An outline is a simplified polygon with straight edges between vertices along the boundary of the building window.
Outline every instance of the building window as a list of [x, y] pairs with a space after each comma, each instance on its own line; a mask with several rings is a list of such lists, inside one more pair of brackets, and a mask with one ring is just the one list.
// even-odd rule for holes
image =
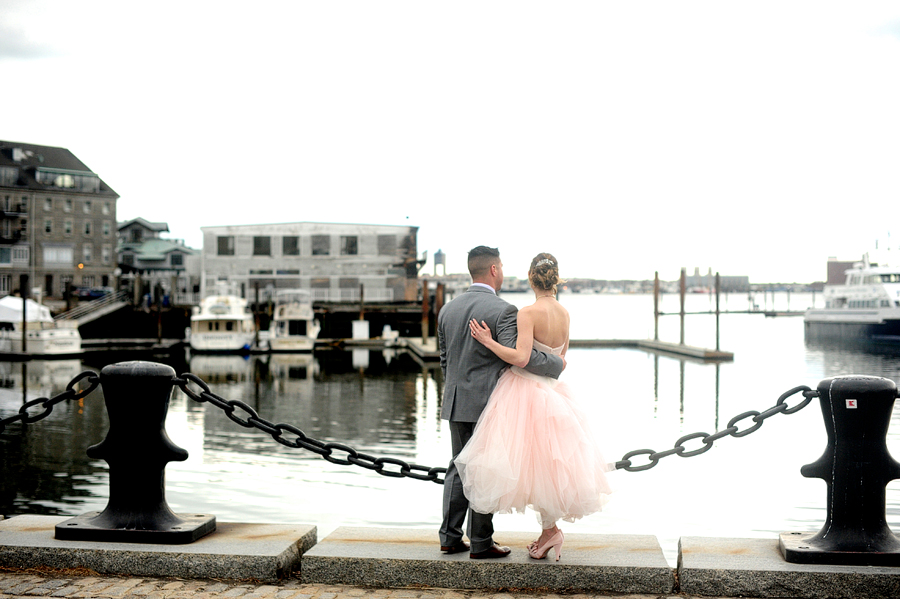
[[64, 233], [67, 235], [71, 235], [73, 231], [73, 222], [70, 218], [64, 222]]
[[89, 237], [92, 233], [92, 221], [85, 221], [84, 224], [84, 234]]
[[73, 248], [70, 246], [45, 246], [43, 249], [43, 261], [45, 265], [51, 264], [72, 266], [73, 262]]
[[53, 207], [53, 202], [52, 198], [47, 197], [49, 198], [45, 198], [44, 205], [44, 210], [47, 211], [52, 211]]
[[18, 247], [13, 247], [12, 258], [13, 263], [20, 264], [24, 265], [29, 263], [29, 248], [26, 246], [22, 246]]
[[11, 292], [11, 282], [12, 278], [11, 275], [5, 274], [0, 276], [0, 295], [9, 295]]
[[271, 238], [268, 236], [253, 236], [253, 256], [271, 256]]
[[316, 256], [319, 255], [330, 255], [330, 243], [331, 239], [330, 236], [324, 235], [313, 235], [311, 239], [312, 243], [312, 255]]
[[133, 228], [130, 232], [130, 237], [132, 242], [137, 243], [141, 243], [143, 240], [143, 230], [138, 228]]
[[90, 214], [92, 209], [92, 201], [90, 200], [84, 200], [83, 207], [83, 212], [86, 214]]
[[109, 237], [111, 233], [111, 223], [108, 221], [104, 221], [102, 224], [102, 233], [104, 237]]
[[83, 263], [90, 263], [92, 260], [93, 247], [91, 243], [87, 243], [83, 245]]
[[95, 278], [93, 275], [85, 275], [83, 276], [82, 277], [82, 285], [88, 287], [93, 287]]
[[219, 236], [217, 239], [217, 255], [222, 256], [233, 256], [235, 252], [234, 236]]
[[183, 260], [184, 256], [180, 253], [174, 253], [170, 255], [170, 264], [173, 266], [182, 266], [184, 262]]
[[111, 205], [109, 201], [103, 203], [102, 208], [102, 214], [105, 215], [109, 215], [111, 212]]
[[45, 219], [44, 224], [44, 230], [46, 234], [52, 234], [52, 219]]
[[282, 251], [283, 255], [298, 256], [300, 255], [299, 240], [299, 236], [284, 236], [283, 239], [283, 247]]
[[0, 247], [0, 264], [6, 265], [11, 264], [12, 260], [12, 253], [10, 247]]
[[355, 236], [341, 236], [341, 255], [358, 255], [358, 238]]
[[13, 167], [0, 167], [0, 185], [11, 187], [17, 185], [18, 175], [18, 169]]
[[134, 265], [134, 255], [130, 253], [127, 253], [122, 255], [122, 263], [130, 266]]
[[102, 264], [106, 265], [110, 264], [111, 260], [111, 248], [108, 244], [104, 244], [101, 250], [101, 254]]
[[72, 212], [73, 208], [73, 202], [71, 198], [66, 198], [64, 201], [64, 211], [67, 212]]

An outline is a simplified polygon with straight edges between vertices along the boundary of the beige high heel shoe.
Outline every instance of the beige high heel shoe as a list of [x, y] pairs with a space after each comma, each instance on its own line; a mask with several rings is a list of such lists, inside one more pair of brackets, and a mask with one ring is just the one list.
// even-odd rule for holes
[[545, 559], [551, 548], [555, 549], [556, 561], [559, 561], [561, 554], [561, 548], [565, 537], [560, 529], [555, 534], [548, 539], [543, 545], [538, 546], [538, 540], [531, 543], [528, 547], [529, 556], [534, 559]]

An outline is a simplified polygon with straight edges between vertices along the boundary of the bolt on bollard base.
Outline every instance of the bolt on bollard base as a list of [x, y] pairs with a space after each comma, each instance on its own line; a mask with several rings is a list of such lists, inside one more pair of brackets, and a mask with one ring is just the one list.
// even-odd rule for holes
[[897, 391], [896, 384], [891, 380], [879, 377], [853, 375], [825, 379], [817, 386], [827, 433], [827, 448], [818, 460], [801, 468], [804, 477], [824, 479], [827, 484], [827, 503], [826, 522], [818, 533], [787, 532], [780, 535], [780, 549], [786, 561], [793, 563], [843, 565], [900, 566], [900, 539], [892, 533], [886, 522], [886, 484], [900, 477], [900, 464], [891, 457], [886, 447], [886, 436]]
[[101, 369], [100, 378], [111, 426], [104, 441], [89, 448], [87, 453], [92, 458], [105, 460], [109, 465], [109, 502], [102, 512], [90, 512], [62, 522], [55, 526], [55, 538], [63, 540], [165, 544], [184, 544], [192, 542], [216, 530], [215, 515], [176, 515], [165, 501], [164, 468], [169, 461], [184, 461], [189, 454], [170, 440], [165, 430], [165, 419], [175, 378], [175, 370], [163, 364], [136, 361], [111, 365]]

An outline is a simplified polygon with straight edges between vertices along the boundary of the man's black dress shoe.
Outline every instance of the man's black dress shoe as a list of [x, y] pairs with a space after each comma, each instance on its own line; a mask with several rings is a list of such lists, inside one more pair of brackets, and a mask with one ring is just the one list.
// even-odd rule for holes
[[509, 547], [501, 546], [495, 543], [489, 549], [479, 552], [471, 552], [469, 557], [472, 559], [489, 559], [507, 557], [511, 551]]
[[453, 554], [469, 550], [469, 544], [461, 540], [455, 544], [451, 546], [441, 546], [441, 551], [447, 554]]

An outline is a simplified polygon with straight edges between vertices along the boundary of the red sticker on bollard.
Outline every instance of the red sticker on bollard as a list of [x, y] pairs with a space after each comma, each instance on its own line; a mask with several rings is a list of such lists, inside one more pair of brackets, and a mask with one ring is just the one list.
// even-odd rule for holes
[[856, 409], [857, 407], [857, 400], [855, 399], [847, 399], [846, 402], [846, 408], [849, 409]]

